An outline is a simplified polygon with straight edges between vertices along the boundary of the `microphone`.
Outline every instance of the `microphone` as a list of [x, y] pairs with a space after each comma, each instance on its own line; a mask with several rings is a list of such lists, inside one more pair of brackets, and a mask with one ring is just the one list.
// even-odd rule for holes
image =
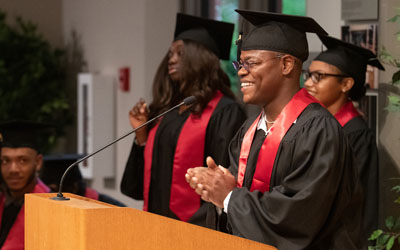
[[118, 138], [90, 154], [84, 157], [70, 165], [65, 171], [60, 181], [59, 190], [56, 197], [51, 197], [50, 199], [61, 201], [67, 200], [71, 200], [68, 198], [63, 196], [62, 192], [62, 188], [65, 177], [72, 167], [73, 167], [92, 156], [107, 148], [115, 143], [119, 141], [138, 130], [139, 129], [145, 126], [168, 113], [183, 105], [190, 105], [196, 102], [196, 97], [194, 96], [190, 96], [186, 98], [182, 101], [182, 102], [177, 105], [158, 115], [148, 121], [136, 128], [122, 136]]

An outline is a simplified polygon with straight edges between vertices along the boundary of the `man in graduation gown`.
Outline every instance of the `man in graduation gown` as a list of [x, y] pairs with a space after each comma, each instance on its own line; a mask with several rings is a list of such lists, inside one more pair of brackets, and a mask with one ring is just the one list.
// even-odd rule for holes
[[[43, 166], [40, 171], [40, 179], [50, 188], [52, 192], [59, 192], [59, 184], [62, 176], [70, 165], [83, 158], [83, 155], [75, 154], [55, 155], [48, 155], [44, 156], [44, 162]], [[119, 201], [105, 194], [100, 193], [96, 190], [88, 187], [82, 177], [81, 172], [78, 166], [74, 166], [74, 167], [70, 169], [68, 173], [65, 177], [63, 184], [63, 188], [62, 192], [67, 192], [75, 194], [89, 198], [118, 206], [125, 207], [126, 205]]]
[[230, 164], [229, 171], [217, 166], [211, 158], [207, 159], [208, 168], [200, 167], [188, 170], [186, 179], [202, 198], [213, 203], [217, 208], [209, 211], [207, 221], [208, 226], [236, 235], [275, 246], [280, 250], [313, 249], [359, 249], [362, 197], [356, 169], [352, 165], [351, 151], [339, 124], [331, 114], [303, 89], [299, 88], [299, 80], [302, 64], [308, 57], [308, 47], [305, 32], [313, 32], [319, 34], [327, 34], [312, 18], [260, 12], [237, 10], [242, 17], [253, 25], [249, 32], [239, 35], [238, 44], [239, 60], [236, 64], [241, 82], [244, 102], [260, 105], [264, 110], [258, 117], [247, 120], [230, 143]]
[[20, 250], [24, 249], [24, 193], [42, 193], [49, 192], [49, 188], [37, 178], [37, 174], [42, 164], [42, 154], [40, 154], [38, 141], [39, 133], [44, 131], [48, 126], [38, 123], [23, 121], [12, 121], [0, 123], [1, 169], [2, 192], [0, 195], [0, 247], [3, 250]]

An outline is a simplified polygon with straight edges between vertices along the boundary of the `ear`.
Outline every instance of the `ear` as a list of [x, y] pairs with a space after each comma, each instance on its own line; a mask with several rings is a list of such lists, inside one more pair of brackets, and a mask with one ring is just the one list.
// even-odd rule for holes
[[351, 77], [347, 77], [342, 80], [342, 92], [344, 93], [348, 93], [354, 85], [354, 79]]
[[43, 164], [43, 155], [41, 154], [37, 154], [36, 159], [36, 171], [38, 172], [41, 168]]
[[283, 67], [282, 74], [286, 76], [287, 75], [288, 75], [292, 72], [295, 67], [296, 61], [295, 57], [288, 55], [284, 55], [283, 57], [282, 55], [282, 59]]

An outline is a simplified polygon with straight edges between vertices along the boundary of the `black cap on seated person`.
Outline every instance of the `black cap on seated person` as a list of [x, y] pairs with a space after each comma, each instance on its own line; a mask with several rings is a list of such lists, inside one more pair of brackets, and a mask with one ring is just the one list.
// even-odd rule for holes
[[320, 35], [320, 39], [327, 48], [327, 50], [319, 54], [314, 60], [324, 62], [337, 67], [344, 74], [354, 79], [354, 84], [348, 96], [353, 100], [357, 100], [365, 94], [366, 90], [365, 81], [367, 66], [368, 65], [374, 66], [381, 70], [385, 70], [383, 66], [379, 61], [374, 53], [369, 50], [332, 37]]
[[[43, 161], [44, 163], [41, 169], [39, 177], [44, 183], [48, 185], [55, 184], [58, 186], [62, 176], [68, 167], [78, 160], [83, 158], [85, 155], [75, 154], [66, 154], [64, 155], [48, 155], [44, 156]], [[67, 174], [64, 180], [64, 186], [68, 186], [72, 184], [83, 180], [81, 173], [78, 166], [74, 166]]]
[[179, 40], [189, 40], [197, 42], [201, 44], [213, 52], [221, 59], [225, 60], [229, 59], [234, 24], [225, 22], [217, 21], [209, 19], [178, 13], [176, 20], [176, 24], [174, 37], [174, 41]]
[[40, 153], [42, 144], [47, 137], [53, 132], [54, 126], [50, 124], [41, 123], [37, 122], [20, 120], [13, 120], [0, 123], [0, 147], [19, 148], [26, 147], [34, 149]]
[[239, 37], [237, 41], [238, 47], [238, 58], [240, 55], [240, 51], [255, 50], [266, 50], [289, 54], [298, 58], [304, 62], [308, 57], [309, 53], [308, 48], [308, 43], [306, 37], [306, 32], [327, 35], [327, 32], [313, 19], [309, 17], [289, 15], [274, 13], [243, 10], [234, 10], [237, 12], [247, 21], [251, 23], [253, 26], [247, 34], [243, 34], [243, 30], [239, 32]]

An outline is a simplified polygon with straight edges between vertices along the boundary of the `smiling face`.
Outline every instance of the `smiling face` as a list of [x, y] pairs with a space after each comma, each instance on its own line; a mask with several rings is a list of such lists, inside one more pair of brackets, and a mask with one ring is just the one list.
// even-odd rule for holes
[[[322, 75], [321, 79], [316, 83], [313, 82], [311, 78], [307, 79], [304, 85], [309, 94], [313, 96], [322, 103], [323, 103], [328, 110], [334, 115], [343, 103], [347, 101], [347, 97], [348, 93], [352, 86], [353, 80], [349, 77], [346, 78], [326, 75]], [[313, 61], [309, 68], [309, 72], [316, 72], [324, 74], [328, 74], [341, 75], [343, 74], [338, 68], [334, 66], [321, 61]]]
[[26, 192], [30, 190], [25, 190], [34, 179], [36, 173], [40, 168], [42, 164], [42, 155], [37, 153], [34, 149], [28, 148], [11, 148], [3, 147], [1, 150], [1, 171], [2, 177], [8, 189], [12, 192]]
[[172, 43], [169, 50], [168, 55], [168, 74], [173, 82], [178, 82], [182, 80], [182, 61], [184, 53], [184, 42], [181, 40], [177, 40]]
[[281, 72], [279, 63], [280, 61], [279, 53], [262, 50], [249, 50], [247, 51], [242, 51], [240, 57], [241, 63], [248, 64], [248, 71], [243, 66], [238, 72], [238, 76], [240, 77], [241, 85], [241, 90], [243, 94], [243, 101], [246, 103], [264, 106], [270, 102], [274, 97], [277, 90], [279, 89]]

